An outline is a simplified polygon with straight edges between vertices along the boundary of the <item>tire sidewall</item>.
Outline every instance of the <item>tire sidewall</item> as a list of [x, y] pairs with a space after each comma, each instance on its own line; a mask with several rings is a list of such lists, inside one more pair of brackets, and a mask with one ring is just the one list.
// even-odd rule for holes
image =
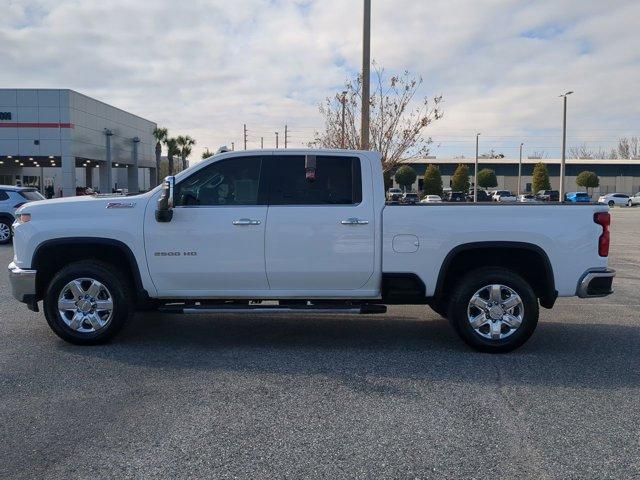
[[[60, 338], [72, 343], [86, 345], [104, 343], [113, 337], [124, 325], [132, 312], [132, 303], [128, 293], [129, 290], [115, 270], [106, 265], [92, 262], [79, 262], [66, 267], [56, 274], [50, 283], [44, 296], [43, 304], [45, 316], [50, 327]], [[81, 333], [73, 330], [61, 319], [57, 305], [61, 290], [71, 281], [79, 278], [92, 278], [103, 284], [111, 294], [114, 306], [112, 317], [108, 325], [96, 332]]]
[[[467, 344], [480, 351], [495, 353], [508, 352], [520, 346], [530, 338], [536, 328], [539, 314], [538, 300], [529, 284], [517, 274], [509, 270], [498, 268], [484, 268], [473, 271], [466, 275], [455, 292], [449, 306], [449, 318], [456, 331]], [[502, 284], [514, 290], [521, 298], [524, 308], [524, 316], [522, 324], [511, 336], [497, 340], [488, 339], [476, 333], [468, 321], [467, 312], [469, 300], [478, 290], [490, 284]]]

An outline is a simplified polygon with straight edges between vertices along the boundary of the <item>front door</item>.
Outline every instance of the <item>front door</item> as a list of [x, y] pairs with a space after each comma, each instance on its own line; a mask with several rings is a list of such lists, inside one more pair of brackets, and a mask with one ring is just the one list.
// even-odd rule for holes
[[176, 184], [175, 191], [175, 204], [172, 221], [165, 223], [155, 222], [153, 203], [148, 207], [145, 234], [145, 245], [150, 273], [160, 296], [196, 297], [226, 296], [230, 297], [249, 296], [268, 290], [265, 267], [264, 240], [267, 211], [265, 190], [261, 185], [263, 158], [259, 156], [232, 157], [234, 158], [218, 160], [196, 171]]
[[371, 182], [371, 172], [362, 168], [360, 159], [353, 156], [316, 156], [315, 178], [308, 178], [305, 171], [305, 155], [274, 155], [270, 158], [269, 177], [269, 206], [265, 245], [267, 275], [271, 291], [312, 291], [316, 296], [322, 293], [354, 291], [363, 288], [374, 272], [374, 210], [371, 195], [362, 195], [363, 178]]

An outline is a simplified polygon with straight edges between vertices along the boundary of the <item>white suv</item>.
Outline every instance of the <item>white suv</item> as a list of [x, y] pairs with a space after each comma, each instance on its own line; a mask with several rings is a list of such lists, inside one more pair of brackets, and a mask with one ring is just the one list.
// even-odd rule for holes
[[633, 206], [640, 205], [640, 192], [639, 192], [634, 195], [630, 197], [629, 198], [627, 204], [629, 207]]
[[0, 185], [0, 244], [6, 244], [10, 242], [12, 238], [12, 225], [14, 221], [14, 216], [15, 210], [24, 204], [32, 201], [43, 200], [44, 198], [35, 188], [31, 188], [11, 186]]

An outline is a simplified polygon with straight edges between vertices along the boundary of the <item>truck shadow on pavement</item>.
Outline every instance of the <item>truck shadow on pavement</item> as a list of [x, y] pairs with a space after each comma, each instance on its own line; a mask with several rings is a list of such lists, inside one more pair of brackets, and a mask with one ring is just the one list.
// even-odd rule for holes
[[216, 316], [174, 316], [145, 313], [136, 317], [112, 344], [88, 348], [80, 348], [61, 343], [59, 348], [72, 350], [74, 355], [94, 357], [131, 366], [162, 369], [168, 375], [185, 371], [244, 373], [248, 374], [321, 375], [340, 378], [355, 389], [375, 394], [410, 395], [405, 382], [401, 388], [394, 380], [471, 382], [481, 384], [553, 385], [597, 389], [621, 388], [640, 384], [640, 328], [622, 325], [541, 322], [534, 336], [520, 349], [504, 355], [483, 354], [471, 350], [456, 336], [446, 320], [435, 318], [425, 320], [409, 316], [315, 318]]

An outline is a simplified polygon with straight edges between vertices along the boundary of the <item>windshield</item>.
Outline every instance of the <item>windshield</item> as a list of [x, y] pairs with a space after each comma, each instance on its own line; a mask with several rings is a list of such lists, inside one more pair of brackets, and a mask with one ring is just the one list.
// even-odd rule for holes
[[45, 197], [36, 190], [23, 190], [19, 192], [21, 196], [30, 201], [36, 201], [45, 199]]

